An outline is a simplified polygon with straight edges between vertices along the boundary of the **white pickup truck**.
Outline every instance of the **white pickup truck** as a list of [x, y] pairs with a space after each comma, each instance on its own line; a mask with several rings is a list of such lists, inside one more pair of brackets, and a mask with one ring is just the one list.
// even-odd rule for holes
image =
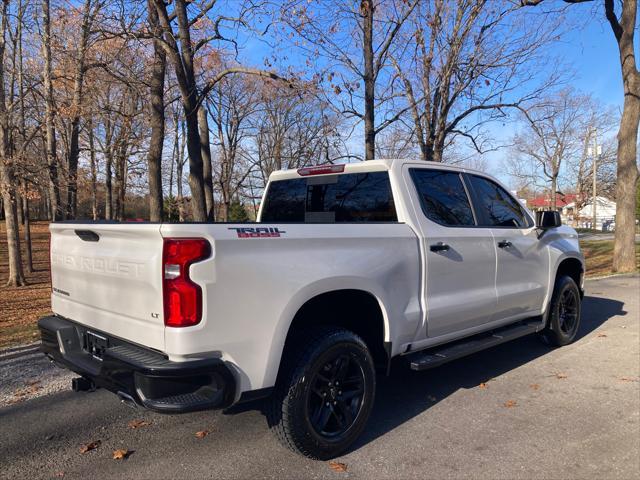
[[480, 172], [429, 162], [405, 160], [379, 160], [347, 165], [330, 165], [275, 172], [270, 178], [256, 223], [51, 223], [52, 315], [39, 320], [43, 350], [52, 360], [81, 375], [73, 383], [74, 390], [105, 388], [116, 393], [125, 402], [168, 413], [227, 407], [242, 401], [268, 397], [267, 422], [286, 446], [311, 458], [326, 459], [344, 452], [364, 429], [375, 398], [376, 370], [387, 371], [393, 357], [403, 357], [411, 369], [422, 370], [536, 331], [548, 342], [559, 346], [573, 341], [579, 326], [585, 267], [575, 230], [561, 225], [557, 212], [541, 212], [536, 220], [498, 181]]

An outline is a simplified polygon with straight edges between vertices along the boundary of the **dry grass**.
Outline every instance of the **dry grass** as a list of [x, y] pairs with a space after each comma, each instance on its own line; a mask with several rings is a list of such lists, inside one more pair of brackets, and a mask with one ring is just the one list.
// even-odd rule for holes
[[[594, 240], [590, 241], [581, 241], [581, 248], [585, 257], [586, 263], [587, 278], [604, 276], [612, 274], [612, 264], [613, 248], [614, 242], [611, 240]], [[640, 244], [636, 243], [636, 268], [640, 270]]]
[[[4, 222], [0, 222], [0, 348], [19, 344], [30, 343], [38, 339], [36, 322], [38, 318], [50, 312], [49, 246], [48, 222], [37, 222], [33, 224], [31, 230], [32, 236], [34, 272], [30, 273], [24, 272], [29, 286], [17, 288], [9, 288], [5, 286], [8, 275], [8, 260], [6, 238], [6, 232]], [[21, 230], [21, 240], [23, 234]]]
[[[8, 264], [6, 240], [6, 234], [3, 221], [0, 225], [0, 348], [35, 341], [38, 337], [36, 323], [38, 318], [50, 312], [50, 294], [48, 244], [49, 239], [48, 226], [47, 222], [37, 222], [32, 225], [32, 235], [35, 273], [27, 274], [28, 286], [19, 288], [8, 288], [4, 286], [8, 272]], [[581, 243], [586, 259], [588, 277], [596, 277], [610, 274], [613, 248], [613, 241], [585, 241]], [[638, 264], [640, 269], [640, 245], [636, 245]]]

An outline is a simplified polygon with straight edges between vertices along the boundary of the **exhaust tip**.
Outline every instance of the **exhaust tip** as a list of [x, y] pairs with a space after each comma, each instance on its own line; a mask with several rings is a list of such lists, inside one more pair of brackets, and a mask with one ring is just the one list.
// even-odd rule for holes
[[87, 378], [83, 377], [77, 377], [72, 379], [72, 390], [75, 392], [88, 391], [92, 391], [96, 390], [95, 383], [91, 380]]
[[130, 407], [135, 409], [138, 406], [136, 402], [132, 396], [124, 392], [118, 390], [117, 395], [120, 399], [122, 403]]

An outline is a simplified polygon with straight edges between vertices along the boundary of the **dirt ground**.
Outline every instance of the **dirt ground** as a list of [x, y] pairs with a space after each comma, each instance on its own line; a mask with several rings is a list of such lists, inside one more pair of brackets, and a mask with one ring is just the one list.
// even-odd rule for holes
[[[0, 349], [8, 346], [29, 343], [37, 340], [36, 320], [50, 311], [49, 245], [48, 222], [37, 222], [32, 225], [31, 231], [32, 237], [34, 273], [24, 272], [29, 286], [18, 288], [7, 288], [5, 284], [8, 276], [8, 260], [5, 224], [1, 221], [0, 226]], [[23, 231], [21, 231], [21, 240], [23, 237]]]
[[[4, 222], [0, 222], [0, 349], [11, 346], [30, 343], [38, 339], [36, 324], [38, 318], [50, 312], [49, 241], [48, 222], [35, 222], [32, 226], [32, 235], [34, 266], [34, 273], [25, 273], [29, 286], [18, 288], [7, 288], [5, 284], [8, 272], [8, 263], [6, 237]], [[613, 240], [591, 240], [580, 242], [586, 257], [588, 277], [598, 277], [607, 275], [611, 273], [611, 258], [613, 250]], [[640, 245], [637, 244], [638, 265], [640, 268]], [[21, 230], [21, 239], [25, 233]]]

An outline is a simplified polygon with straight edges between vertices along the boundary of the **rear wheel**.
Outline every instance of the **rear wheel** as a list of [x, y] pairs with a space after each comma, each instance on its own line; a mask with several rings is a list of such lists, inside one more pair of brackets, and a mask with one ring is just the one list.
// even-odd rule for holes
[[282, 444], [294, 451], [311, 458], [322, 459], [333, 458], [346, 450], [362, 432], [370, 415], [374, 400], [375, 388], [375, 372], [372, 358], [366, 345], [361, 338], [348, 330], [331, 327], [319, 327], [297, 337], [299, 344], [286, 358], [284, 368], [273, 395], [268, 413], [269, 424]]
[[576, 336], [580, 325], [581, 307], [580, 291], [573, 278], [567, 276], [563, 276], [557, 279], [556, 283], [549, 307], [547, 324], [545, 328], [541, 333], [542, 339], [547, 343], [554, 346], [563, 346], [573, 342]]

